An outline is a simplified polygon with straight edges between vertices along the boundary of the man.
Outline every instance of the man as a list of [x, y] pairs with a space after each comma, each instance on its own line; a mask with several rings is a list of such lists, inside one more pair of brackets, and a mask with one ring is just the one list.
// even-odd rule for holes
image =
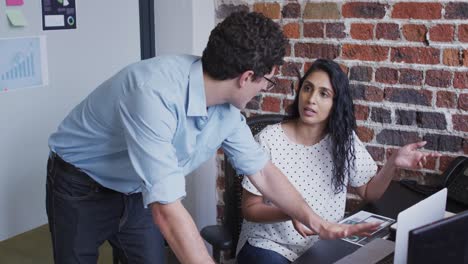
[[51, 152], [48, 164], [47, 191], [47, 209], [56, 263], [96, 263], [98, 247], [107, 239], [118, 252], [121, 259], [129, 263], [163, 263], [163, 235], [181, 263], [212, 263], [193, 221], [181, 203], [185, 193], [185, 176], [214, 154], [221, 146], [239, 173], [247, 175], [262, 193], [286, 213], [301, 222], [323, 238], [335, 238], [354, 233], [365, 233], [374, 229], [375, 225], [343, 226], [325, 222], [314, 213], [280, 171], [273, 165], [255, 142], [240, 111], [259, 92], [273, 86], [272, 78], [277, 67], [282, 64], [287, 42], [278, 25], [261, 14], [238, 12], [229, 16], [212, 31], [206, 48], [201, 59], [194, 56], [163, 56], [139, 62], [127, 67], [103, 83], [82, 102], [72, 110], [49, 140]]

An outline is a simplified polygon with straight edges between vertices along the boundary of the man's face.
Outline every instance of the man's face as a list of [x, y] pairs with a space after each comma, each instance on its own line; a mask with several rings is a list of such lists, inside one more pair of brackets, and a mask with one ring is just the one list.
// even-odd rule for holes
[[270, 80], [273, 78], [276, 68], [275, 66], [272, 71], [268, 74], [263, 77], [259, 77], [255, 78], [252, 76], [246, 81], [244, 86], [239, 89], [236, 97], [232, 103], [236, 108], [240, 109], [244, 109], [248, 102], [249, 102], [262, 91], [266, 91], [269, 86], [270, 88], [272, 84]]

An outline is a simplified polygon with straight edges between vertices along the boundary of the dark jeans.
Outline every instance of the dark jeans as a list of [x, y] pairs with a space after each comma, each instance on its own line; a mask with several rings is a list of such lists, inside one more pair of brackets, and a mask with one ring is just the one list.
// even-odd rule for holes
[[246, 242], [242, 248], [239, 252], [236, 258], [238, 264], [287, 264], [291, 263], [289, 260], [280, 254], [274, 251], [261, 248], [255, 247]]
[[53, 250], [55, 263], [97, 263], [99, 246], [107, 240], [118, 253], [121, 263], [165, 263], [164, 244], [163, 236], [153, 221], [150, 208], [143, 208], [142, 193], [127, 195], [105, 188], [93, 180], [85, 173], [80, 171], [72, 165], [62, 160], [56, 154], [51, 154], [47, 166], [46, 207], [53, 246]]

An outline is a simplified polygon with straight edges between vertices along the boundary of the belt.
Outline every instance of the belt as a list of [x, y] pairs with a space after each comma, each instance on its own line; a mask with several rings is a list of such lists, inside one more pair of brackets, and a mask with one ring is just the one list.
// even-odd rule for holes
[[49, 158], [51, 161], [52, 168], [54, 164], [60, 164], [62, 168], [63, 168], [68, 171], [77, 171], [81, 172], [81, 170], [73, 165], [63, 160], [59, 155], [54, 152], [50, 152]]

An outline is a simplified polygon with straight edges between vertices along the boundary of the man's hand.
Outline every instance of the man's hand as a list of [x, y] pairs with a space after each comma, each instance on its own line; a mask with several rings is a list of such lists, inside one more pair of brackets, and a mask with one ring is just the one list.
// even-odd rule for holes
[[168, 243], [180, 262], [186, 264], [210, 263], [214, 264], [214, 262], [209, 255], [204, 243], [190, 215], [179, 200], [168, 204], [161, 204], [157, 202], [150, 204], [154, 220], [160, 229]]
[[351, 225], [345, 224], [340, 224], [328, 222], [323, 222], [318, 233], [320, 238], [326, 240], [342, 238], [347, 237], [354, 235], [361, 236], [369, 236], [379, 228], [380, 223], [364, 223]]

